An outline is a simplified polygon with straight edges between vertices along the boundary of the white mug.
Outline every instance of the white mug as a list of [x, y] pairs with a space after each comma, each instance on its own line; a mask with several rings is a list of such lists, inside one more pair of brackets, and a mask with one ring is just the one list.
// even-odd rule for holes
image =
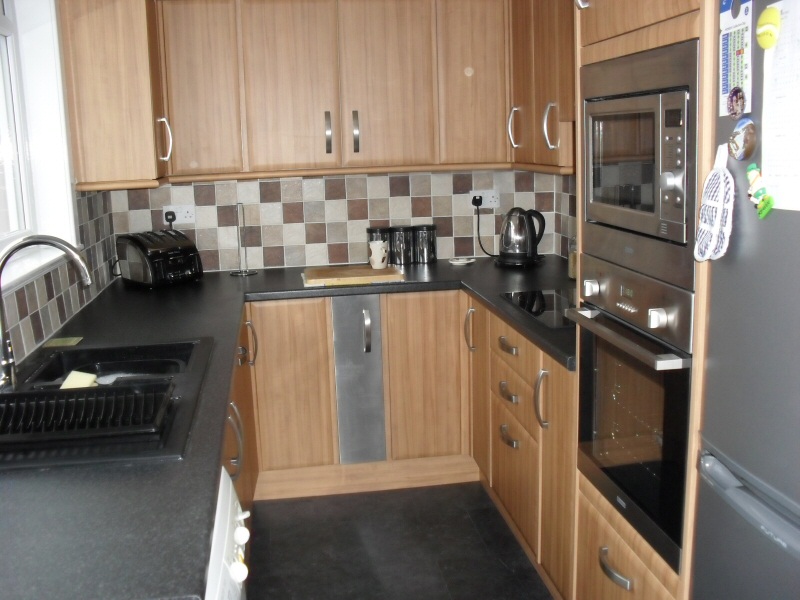
[[378, 240], [369, 241], [370, 254], [369, 261], [373, 269], [382, 269], [386, 268], [388, 260], [388, 244], [386, 241]]

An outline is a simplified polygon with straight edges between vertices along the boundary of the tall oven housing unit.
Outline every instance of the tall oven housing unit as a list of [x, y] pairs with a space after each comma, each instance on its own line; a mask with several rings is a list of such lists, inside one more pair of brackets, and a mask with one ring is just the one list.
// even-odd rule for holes
[[[584, 221], [582, 225], [581, 288], [583, 303], [567, 313], [580, 326], [579, 419], [578, 469], [677, 572], [681, 565], [685, 485], [690, 460], [687, 456], [695, 279], [693, 251], [695, 225], [697, 86], [698, 41], [694, 40], [581, 67], [580, 77], [582, 94]], [[598, 560], [604, 561], [602, 549], [598, 549]]]

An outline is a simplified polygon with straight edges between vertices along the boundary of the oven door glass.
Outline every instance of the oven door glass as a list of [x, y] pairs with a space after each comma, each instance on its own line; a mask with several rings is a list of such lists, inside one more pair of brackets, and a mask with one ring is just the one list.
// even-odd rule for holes
[[656, 356], [669, 355], [689, 356], [639, 333], [613, 318], [600, 316], [601, 325], [615, 334], [602, 337], [581, 327], [580, 419], [579, 424], [579, 465], [582, 471], [610, 500], [668, 562], [677, 568], [680, 553], [685, 484], [690, 386], [690, 368], [659, 370], [626, 352], [609, 340], [617, 336], [633, 339], [646, 351]]

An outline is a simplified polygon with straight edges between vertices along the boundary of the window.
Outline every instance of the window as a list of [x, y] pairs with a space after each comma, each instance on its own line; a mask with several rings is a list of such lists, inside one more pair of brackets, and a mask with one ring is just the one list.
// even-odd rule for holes
[[[72, 243], [76, 241], [73, 201], [68, 159], [66, 126], [60, 66], [55, 0], [0, 0], [0, 131], [0, 249], [23, 235], [34, 233], [54, 235]], [[3, 275], [4, 288], [13, 279], [29, 278], [34, 272], [61, 255], [60, 251], [44, 247], [33, 247], [17, 254]]]

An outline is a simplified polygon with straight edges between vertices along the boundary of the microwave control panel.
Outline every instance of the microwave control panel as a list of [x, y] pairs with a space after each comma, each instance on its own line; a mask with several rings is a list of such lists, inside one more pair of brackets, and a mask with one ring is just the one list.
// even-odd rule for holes
[[685, 192], [686, 166], [686, 117], [688, 96], [686, 91], [665, 92], [661, 96], [661, 128], [660, 187], [661, 227], [665, 234], [674, 222], [682, 226], [686, 223]]

